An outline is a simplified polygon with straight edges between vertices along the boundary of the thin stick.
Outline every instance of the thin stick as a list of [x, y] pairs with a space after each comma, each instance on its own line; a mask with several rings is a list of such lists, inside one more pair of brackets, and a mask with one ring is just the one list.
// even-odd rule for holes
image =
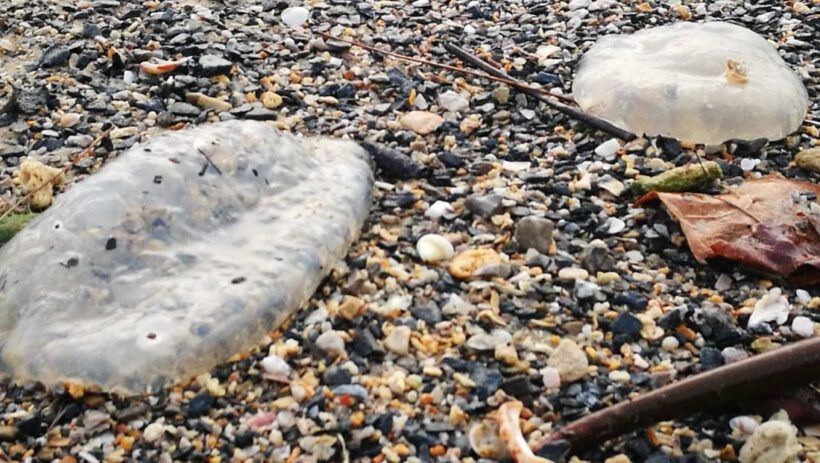
[[569, 424], [537, 445], [537, 450], [549, 444], [564, 441], [568, 443], [573, 453], [624, 433], [663, 421], [687, 415], [699, 410], [710, 410], [720, 406], [734, 403], [808, 384], [820, 380], [820, 337], [815, 337], [696, 375], [649, 392], [633, 400], [622, 402], [589, 415]]
[[540, 101], [572, 118], [585, 123], [590, 126], [610, 134], [625, 141], [629, 141], [635, 139], [637, 135], [617, 127], [609, 122], [589, 114], [585, 113], [578, 109], [563, 104], [553, 99], [557, 96], [547, 92], [540, 92], [518, 80], [508, 75], [507, 73], [488, 64], [482, 60], [457, 46], [446, 42], [444, 46], [447, 50], [459, 58], [497, 77], [511, 81], [516, 82], [515, 88], [531, 95]]
[[571, 103], [575, 103], [572, 99], [564, 96], [554, 95], [543, 89], [531, 87], [523, 82], [513, 79], [475, 71], [459, 67], [444, 64], [420, 58], [408, 56], [371, 46], [357, 41], [340, 38], [323, 32], [314, 32], [325, 38], [343, 42], [374, 52], [397, 58], [402, 60], [414, 62], [452, 71], [463, 74], [471, 75], [475, 77], [484, 78], [508, 85], [522, 90], [527, 89], [531, 90], [534, 94], [548, 95], [566, 100]]
[[22, 198], [17, 201], [12, 205], [0, 216], [0, 220], [6, 218], [9, 214], [31, 198], [35, 194], [48, 185], [50, 185], [69, 170], [72, 166], [92, 153], [95, 148], [102, 140], [108, 136], [113, 129], [113, 127], [106, 130], [90, 143], [88, 146], [78, 153], [76, 157], [68, 162], [60, 171], [38, 187], [29, 192]]

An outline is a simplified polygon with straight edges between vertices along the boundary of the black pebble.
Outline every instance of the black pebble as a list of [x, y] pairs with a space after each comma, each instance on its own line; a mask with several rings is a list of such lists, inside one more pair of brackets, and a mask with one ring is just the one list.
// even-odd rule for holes
[[335, 386], [347, 384], [350, 384], [352, 380], [352, 376], [349, 370], [345, 368], [339, 367], [334, 367], [325, 371], [323, 375], [323, 380], [324, 384], [331, 386]]
[[630, 309], [636, 311], [640, 311], [645, 309], [648, 303], [648, 299], [644, 296], [633, 292], [624, 292], [615, 296], [614, 300], [615, 304], [626, 305]]
[[487, 368], [481, 365], [477, 365], [470, 374], [470, 378], [477, 384], [475, 391], [480, 400], [484, 400], [488, 397], [496, 392], [501, 385], [503, 377], [499, 370], [495, 369]]
[[35, 438], [43, 435], [48, 430], [48, 425], [44, 420], [41, 414], [38, 413], [30, 418], [21, 421], [17, 423], [17, 427], [20, 434], [27, 437], [31, 437]]
[[105, 249], [108, 250], [112, 250], [116, 249], [117, 245], [117, 239], [112, 237], [107, 240], [105, 245]]
[[445, 152], [438, 155], [439, 161], [445, 166], [449, 168], [458, 168], [463, 167], [466, 163], [464, 159], [450, 152]]
[[44, 51], [39, 63], [40, 66], [45, 68], [61, 66], [67, 61], [70, 55], [69, 49], [63, 45], [59, 44], [55, 44]]
[[246, 432], [240, 433], [235, 435], [234, 443], [236, 447], [241, 448], [245, 448], [250, 446], [253, 444], [254, 436], [253, 432]]
[[710, 370], [718, 367], [722, 365], [724, 360], [721, 353], [718, 349], [710, 347], [703, 347], [700, 351], [699, 355], [702, 368], [703, 372], [704, 371]]
[[640, 320], [629, 312], [623, 312], [617, 316], [611, 325], [611, 330], [616, 334], [620, 334], [634, 337], [638, 335], [642, 328], [642, 324]]
[[187, 406], [186, 411], [187, 416], [191, 418], [197, 418], [207, 413], [212, 407], [215, 401], [208, 393], [201, 393], [191, 399]]

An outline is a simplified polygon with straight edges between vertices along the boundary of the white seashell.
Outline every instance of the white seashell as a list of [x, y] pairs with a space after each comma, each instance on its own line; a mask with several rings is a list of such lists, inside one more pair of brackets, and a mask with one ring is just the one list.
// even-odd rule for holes
[[450, 259], [454, 254], [454, 249], [452, 244], [443, 236], [435, 234], [428, 234], [421, 237], [418, 241], [416, 246], [418, 254], [423, 261], [432, 263]]
[[782, 295], [780, 288], [773, 288], [756, 303], [748, 322], [748, 328], [753, 328], [767, 322], [774, 321], [780, 326], [787, 321], [790, 309], [790, 305], [786, 297]]
[[476, 454], [483, 458], [494, 460], [501, 460], [507, 457], [508, 454], [504, 444], [499, 437], [499, 431], [496, 422], [482, 421], [471, 428], [468, 434], [468, 437], [471, 447]]
[[291, 27], [297, 27], [301, 26], [306, 23], [309, 17], [309, 10], [303, 7], [289, 7], [284, 10], [281, 14], [281, 18], [284, 24]]

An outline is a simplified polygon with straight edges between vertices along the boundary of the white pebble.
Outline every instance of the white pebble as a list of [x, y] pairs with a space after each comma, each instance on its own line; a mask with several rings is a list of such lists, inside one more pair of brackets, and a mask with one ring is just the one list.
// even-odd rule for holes
[[544, 388], [549, 389], [559, 388], [561, 385], [560, 373], [556, 368], [552, 367], [546, 367], [540, 370], [544, 384]]
[[675, 350], [679, 347], [679, 342], [677, 338], [673, 336], [668, 336], [663, 339], [662, 344], [662, 348], [667, 351], [671, 352]]
[[792, 331], [799, 336], [806, 338], [814, 336], [814, 322], [807, 317], [803, 316], [799, 316], [794, 318], [792, 322], [791, 327]]
[[331, 330], [323, 333], [316, 339], [316, 346], [325, 353], [337, 357], [346, 354], [344, 339], [341, 336], [338, 331]]
[[805, 290], [801, 289], [796, 289], [795, 293], [797, 297], [798, 301], [804, 304], [808, 304], [810, 302], [812, 298], [809, 292]]
[[303, 7], [289, 7], [284, 10], [281, 14], [282, 22], [291, 27], [298, 27], [303, 25], [308, 20], [309, 16], [309, 10]]
[[142, 436], [145, 441], [149, 442], [153, 442], [157, 440], [163, 436], [164, 432], [164, 423], [159, 421], [149, 424], [143, 431]]
[[409, 344], [411, 333], [411, 329], [406, 326], [396, 326], [390, 334], [385, 339], [385, 347], [390, 351], [400, 356], [409, 354]]
[[742, 433], [750, 435], [754, 432], [758, 425], [758, 424], [752, 417], [748, 416], [738, 416], [731, 419], [729, 423], [731, 429], [741, 431]]
[[260, 365], [265, 372], [265, 377], [280, 382], [288, 382], [291, 368], [287, 362], [282, 358], [278, 356], [272, 355], [273, 356], [268, 356], [261, 360]]
[[758, 159], [743, 158], [740, 162], [740, 167], [744, 172], [748, 172], [754, 170], [755, 168], [761, 161]]
[[613, 138], [597, 146], [594, 151], [596, 154], [605, 158], [611, 158], [617, 153], [621, 146], [618, 140]]
[[614, 382], [625, 383], [630, 382], [631, 377], [629, 373], [625, 371], [621, 370], [616, 370], [609, 373], [609, 379]]
[[425, 212], [425, 216], [434, 220], [437, 220], [441, 218], [455, 213], [455, 211], [451, 204], [444, 201], [435, 201]]
[[452, 244], [443, 236], [435, 234], [428, 234], [421, 237], [418, 241], [416, 247], [418, 253], [422, 261], [434, 263], [449, 259], [454, 255], [454, 249]]
[[572, 267], [565, 267], [560, 269], [558, 273], [558, 279], [566, 281], [570, 281], [580, 279], [585, 279], [590, 275], [585, 269]]
[[608, 234], [615, 234], [619, 233], [625, 229], [626, 225], [624, 221], [618, 218], [612, 217], [608, 219], [609, 226], [608, 227]]

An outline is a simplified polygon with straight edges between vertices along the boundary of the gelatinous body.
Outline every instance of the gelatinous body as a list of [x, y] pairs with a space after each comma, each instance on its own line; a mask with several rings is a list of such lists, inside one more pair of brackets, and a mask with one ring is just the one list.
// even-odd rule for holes
[[352, 141], [300, 138], [280, 133], [264, 123], [230, 121], [162, 135], [128, 151], [58, 198], [54, 205], [0, 249], [0, 367], [18, 380], [34, 379], [49, 384], [65, 381], [99, 385], [112, 392], [133, 393], [155, 390], [199, 374], [255, 344], [309, 298], [358, 233], [371, 203], [372, 171], [365, 151]]
[[800, 79], [781, 58], [775, 48], [763, 38], [750, 30], [728, 23], [714, 22], [702, 24], [680, 22], [675, 24], [647, 29], [628, 35], [612, 35], [601, 38], [583, 57], [573, 83], [573, 94], [582, 109], [638, 134], [671, 136], [686, 142], [716, 144], [732, 139], [780, 139], [798, 129], [808, 111], [808, 94]]

